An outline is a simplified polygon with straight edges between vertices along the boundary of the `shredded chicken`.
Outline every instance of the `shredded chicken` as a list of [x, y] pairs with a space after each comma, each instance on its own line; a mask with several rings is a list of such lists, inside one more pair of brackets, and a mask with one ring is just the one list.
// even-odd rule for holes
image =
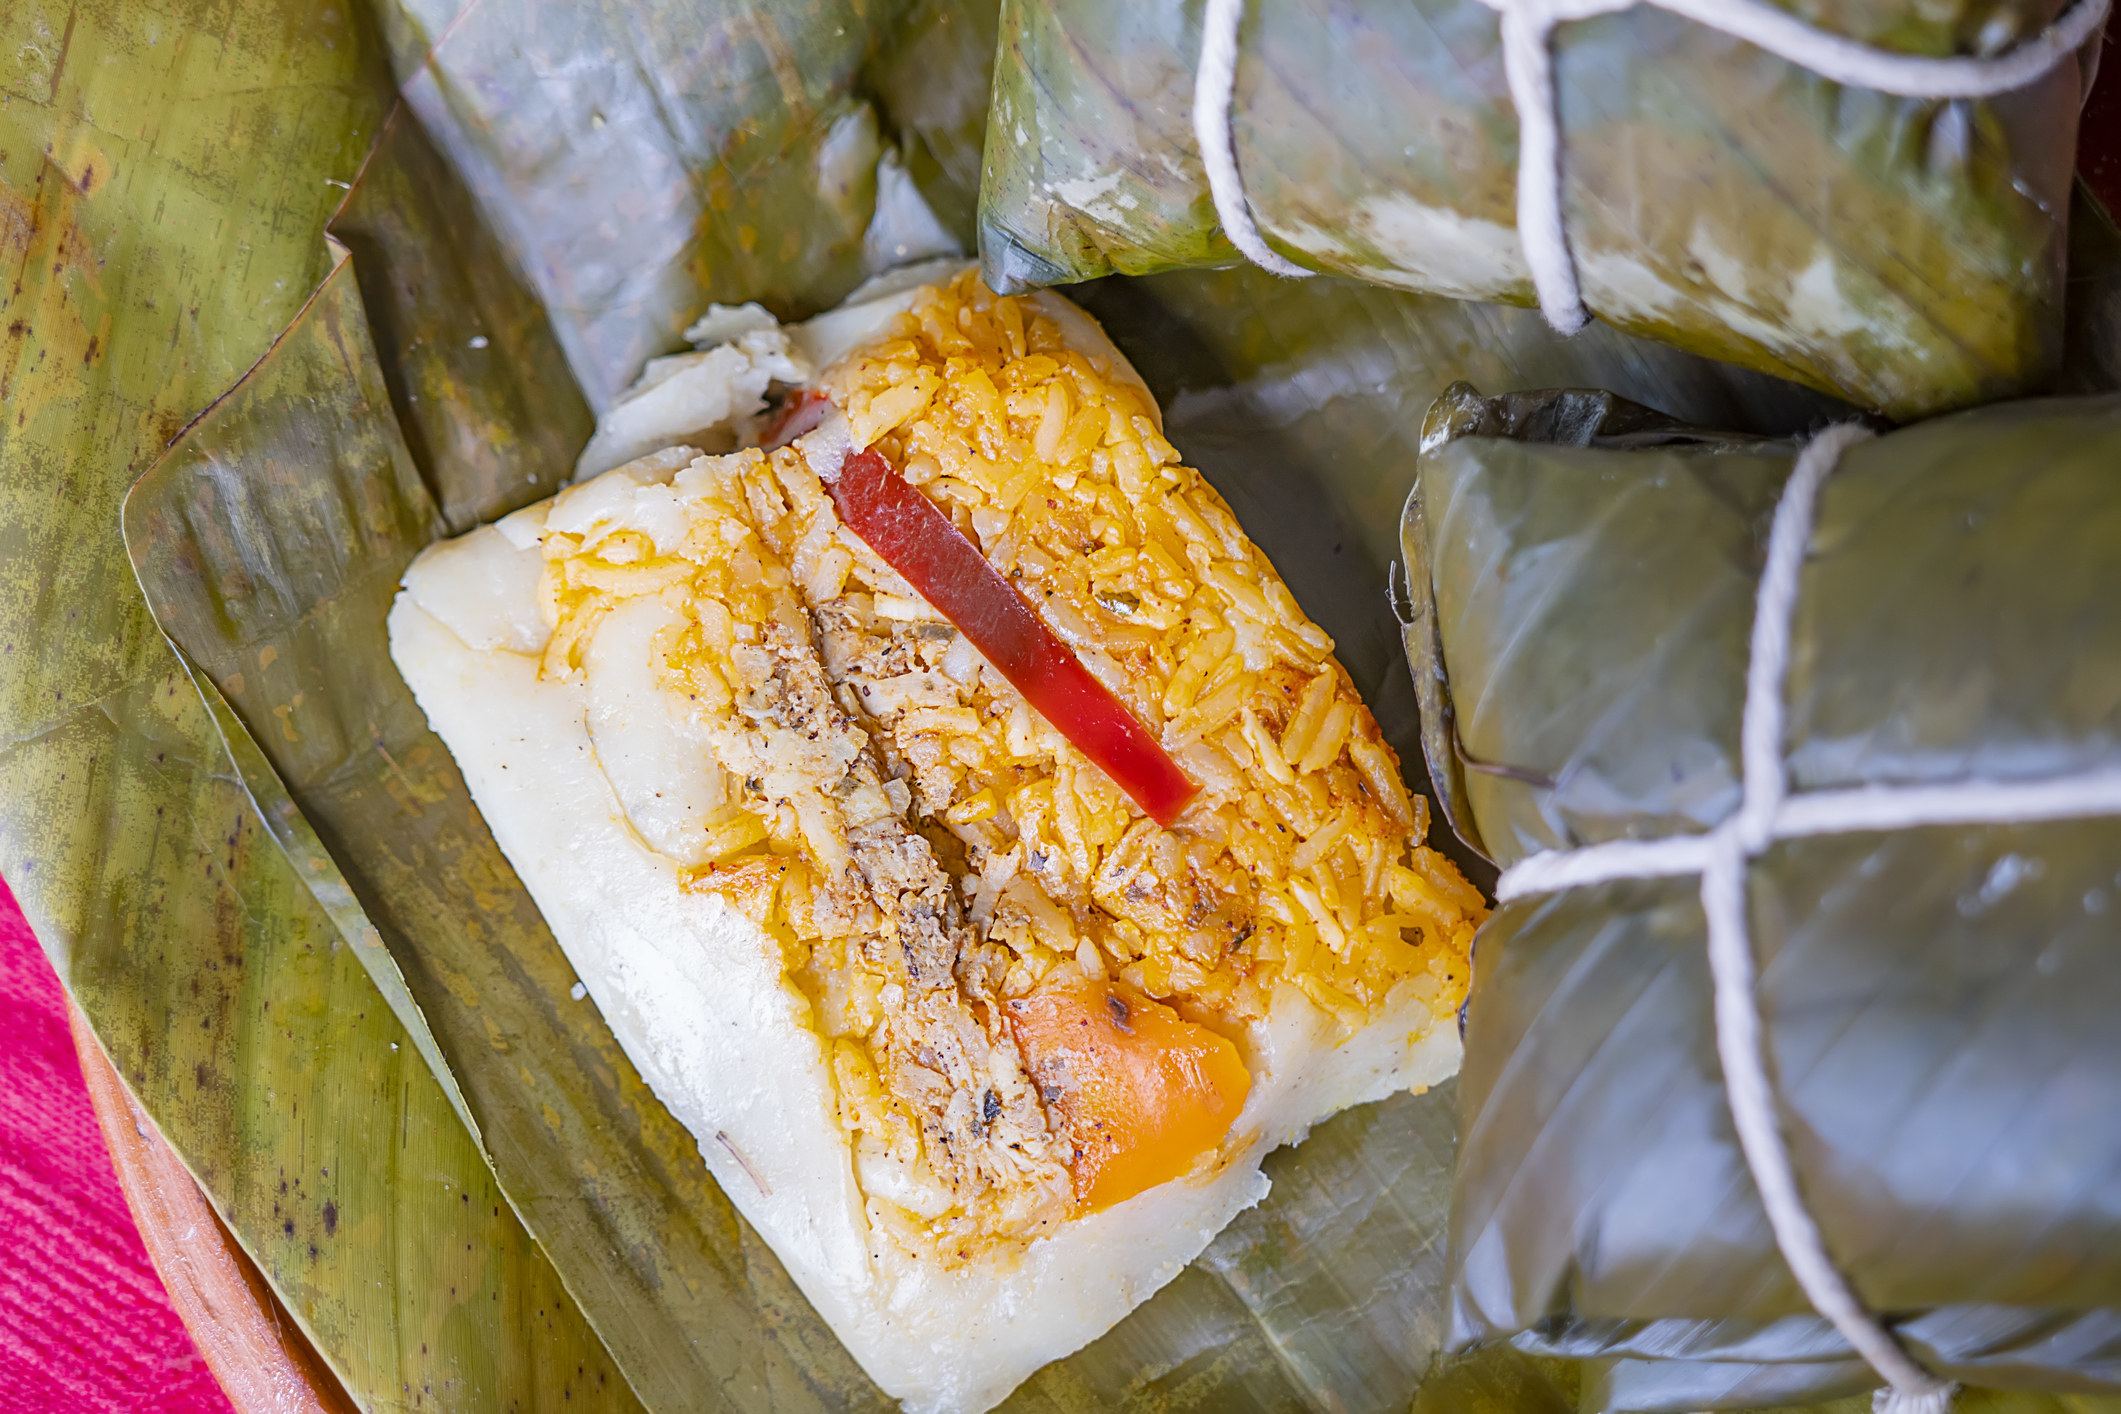
[[[879, 1209], [880, 1224], [947, 1256], [968, 1256], [997, 1240], [1026, 1241], [1068, 1216], [1071, 1200], [1067, 1146], [999, 1010], [996, 983], [1010, 961], [1006, 948], [979, 940], [931, 844], [908, 823], [909, 790], [886, 772], [873, 740], [835, 693], [806, 607], [777, 551], [755, 523], [762, 506], [771, 513], [773, 470], [756, 453], [696, 463], [683, 488], [690, 528], [676, 557], [693, 571], [682, 604], [691, 625], [666, 649], [666, 675], [681, 689], [732, 786], [730, 811], [757, 824], [729, 836], [736, 848], [694, 872], [694, 887], [721, 895], [785, 938], [797, 976], [833, 974], [841, 1000], [826, 1019], [828, 1034], [858, 1042], [860, 1054], [838, 1057], [844, 1119], [864, 1153], [866, 1176], [927, 1221], [921, 1226]], [[594, 629], [574, 630], [632, 594], [667, 591], [664, 559], [638, 530], [615, 524], [583, 535], [548, 535], [548, 596], [577, 647]], [[557, 676], [581, 670], [565, 651], [546, 665]], [[856, 996], [845, 986], [850, 973], [867, 983]]]

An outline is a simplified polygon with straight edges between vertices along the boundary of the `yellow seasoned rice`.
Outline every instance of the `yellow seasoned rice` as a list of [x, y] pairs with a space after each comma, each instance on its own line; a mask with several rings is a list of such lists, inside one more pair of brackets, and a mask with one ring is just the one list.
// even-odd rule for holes
[[[1029, 1240], [1071, 1211], [1057, 1128], [1000, 1020], [1000, 1004], [1060, 975], [1116, 976], [1236, 1035], [1293, 987], [1351, 1031], [1413, 998], [1441, 1025], [1462, 1001], [1483, 901], [1450, 863], [1425, 846], [1428, 803], [1403, 789], [1395, 756], [1318, 630], [1200, 474], [1181, 464], [1139, 387], [1068, 344], [1032, 301], [994, 297], [971, 274], [921, 295], [884, 335], [821, 380], [854, 433], [935, 500], [1202, 788], [1174, 829], [1161, 828], [1045, 721], [923, 599], [838, 520], [825, 487], [795, 448], [697, 459], [671, 484], [682, 536], [614, 526], [545, 537], [546, 676], [571, 680], [602, 615], [630, 598], [664, 595], [685, 626], [661, 647], [666, 684], [688, 697], [728, 777], [694, 886], [720, 894], [778, 938], [832, 1060], [875, 1231], [946, 1261]], [[955, 987], [910, 977], [889, 940], [915, 916], [940, 915]], [[795, 678], [820, 684], [800, 723], [777, 717]], [[901, 882], [877, 886], [877, 850], [887, 851]]]

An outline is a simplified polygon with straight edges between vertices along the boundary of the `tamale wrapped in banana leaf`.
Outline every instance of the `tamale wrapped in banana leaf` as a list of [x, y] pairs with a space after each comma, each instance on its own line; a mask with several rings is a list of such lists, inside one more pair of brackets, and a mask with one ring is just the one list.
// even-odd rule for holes
[[[2121, 397], [1993, 406], [1854, 444], [1821, 484], [1791, 611], [1780, 760], [1789, 796], [1739, 878], [1775, 1121], [1828, 1257], [1914, 1359], [1936, 1375], [1981, 1386], [2093, 1392], [2121, 1389], [2121, 1027], [2121, 823], [2097, 801], [2035, 815], [2028, 793], [2111, 789], [2121, 751]], [[1875, 1387], [1880, 1379], [1812, 1305], [1782, 1256], [1725, 1097], [1700, 870], [1512, 892], [1526, 860], [1613, 842], [1702, 840], [1750, 800], [1748, 665], [1765, 545], [1797, 453], [1792, 444], [1696, 432], [1604, 393], [1564, 392], [1486, 399], [1460, 384], [1433, 407], [1402, 532], [1415, 606], [1406, 632], [1439, 796], [1460, 834], [1504, 867], [1501, 905], [1476, 942], [1451, 1228], [1451, 1339], [1593, 1359], [1586, 1409], [1678, 1411], [1801, 1402]], [[1850, 817], [1848, 801], [1907, 798], [2016, 800], [1977, 825]]]
[[[2058, 364], [2069, 164], [2083, 79], [2077, 57], [2062, 57], [2033, 82], [1992, 99], [1902, 99], [1837, 83], [1707, 25], [1646, 5], [1558, 25], [1551, 38], [1562, 229], [1588, 311], [1622, 329], [1790, 378], [1902, 419], [2044, 388]], [[1230, 129], [1241, 195], [1272, 253], [1306, 267], [1449, 296], [1533, 304], [1534, 286], [1518, 218], [1521, 117], [1512, 101], [1497, 10], [1483, 0], [1347, 5], [1318, 0], [1256, 0], [1238, 28]], [[1006, 0], [979, 217], [986, 277], [997, 290], [1240, 260], [1218, 219], [1194, 122], [1204, 0]], [[1816, 29], [1902, 56], [1993, 55], [2042, 33], [2065, 7], [2051, 0], [2002, 4], [1790, 6]]]

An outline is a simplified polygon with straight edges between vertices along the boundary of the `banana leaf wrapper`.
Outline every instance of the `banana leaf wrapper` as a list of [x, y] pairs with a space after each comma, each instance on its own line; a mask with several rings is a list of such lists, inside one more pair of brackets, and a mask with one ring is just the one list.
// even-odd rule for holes
[[[2121, 1234], [2111, 1200], [2121, 1165], [2121, 968], [2116, 965], [2121, 819], [1829, 835], [1776, 842], [1749, 869], [1749, 913], [1769, 1065], [1801, 1190], [1841, 1270], [1925, 1365], [1974, 1385], [2090, 1394], [2121, 1389]], [[1601, 392], [1484, 397], [1461, 386], [1435, 406], [1402, 534], [1417, 607], [1406, 633], [1439, 792], [1461, 834], [1503, 866], [1546, 848], [1704, 832], [1737, 807], [1743, 680], [1766, 527], [1795, 455], [1791, 444], [1699, 432]], [[1824, 1399], [1878, 1382], [1807, 1302], [1780, 1258], [1730, 1124], [1716, 1052], [1697, 878], [1580, 887], [1502, 905], [1477, 939], [1451, 1224], [1452, 1344], [1492, 1341], [1587, 1360], [1586, 1408], [1678, 1411]], [[2018, 403], [1940, 419], [1854, 447], [1824, 485], [1794, 617], [1785, 750], [1792, 791], [2064, 776], [2112, 764], [2121, 750], [2121, 578], [2120, 397]]]
[[1130, 343], [1130, 350], [1167, 396], [1166, 413], [1213, 462], [1244, 455], [1263, 465], [1246, 479], [1267, 484], [1266, 463], [1287, 463], [1328, 491], [1333, 527], [1350, 529], [1363, 556], [1348, 586], [1390, 635], [1379, 651], [1399, 678], [1397, 628], [1377, 610], [1382, 585], [1398, 556], [1398, 516], [1414, 483], [1424, 412], [1455, 381], [1500, 391], [1591, 385], [1658, 406], [1689, 422], [1782, 437], [1851, 413], [1845, 404], [1787, 382], [1595, 325], [1570, 338], [1559, 337], [1530, 309], [1397, 291], [1338, 276], [1292, 282], [1243, 266], [1226, 271], [1179, 271], [1139, 280], [1111, 280], [1069, 291]]
[[877, 206], [877, 161], [892, 136], [937, 209], [964, 231], [975, 191], [996, 13], [991, 0], [780, 1], [763, 5], [623, 0], [569, 6], [540, 0], [374, 0], [405, 100], [446, 156], [540, 304], [590, 406], [604, 408], [652, 356], [668, 352], [708, 302], [762, 301], [784, 317], [804, 316], [835, 304], [867, 274], [865, 244]]
[[[711, 1182], [688, 1136], [645, 1088], [592, 1005], [572, 998], [573, 976], [389, 663], [382, 618], [402, 568], [428, 541], [551, 493], [589, 427], [557, 314], [533, 290], [519, 251], [485, 225], [481, 203], [409, 108], [391, 118], [331, 226], [340, 251], [313, 300], [260, 365], [212, 408], [135, 487], [124, 509], [128, 549], [159, 622], [224, 709], [222, 726], [267, 812], [273, 840], [311, 871], [312, 891], [370, 945], [356, 957], [408, 1045], [430, 1063], [528, 1233], [565, 1281], [567, 1303], [623, 1377], [613, 1408], [857, 1409], [885, 1404]], [[1454, 1113], [1449, 1094], [1402, 1098], [1330, 1122], [1299, 1151], [1276, 1156], [1274, 1197], [1234, 1225], [1192, 1269], [1109, 1336], [1035, 1377], [1016, 1399], [1019, 1408], [1405, 1409], [1433, 1359], [1442, 1329], [1441, 1239]], [[1325, 598], [1369, 645], [1371, 678], [1397, 682], [1380, 579], [1355, 592], [1337, 564], [1286, 538], [1272, 545], [1309, 603]], [[1524, 1390], [1574, 1391], [1566, 1366], [1505, 1351], [1451, 1363], [1445, 1386], [1470, 1390], [1467, 1408], [1504, 1410]], [[1257, 507], [1247, 520], [1314, 533], [1316, 494], [1285, 460], [1257, 458], [1225, 472], [1224, 488]], [[1396, 735], [1413, 745], [1411, 702], [1402, 693]]]
[[[29, 0], [0, 19], [17, 64], [0, 117], [6, 249], [23, 257], [8, 304], [4, 478], [6, 722], [0, 765], [0, 865], [122, 1072], [363, 1409], [843, 1409], [881, 1404], [726, 1202], [588, 1005], [396, 684], [379, 633], [388, 584], [418, 545], [551, 492], [589, 428], [592, 382], [561, 326], [595, 322], [539, 290], [533, 265], [413, 114], [390, 116], [392, 75], [442, 91], [476, 78], [520, 132], [555, 76], [526, 63], [465, 68], [453, 47], [486, 13], [449, 11], [421, 33], [398, 11], [317, 13], [260, 0], [163, 28], [144, 52], [123, 3], [65, 9]], [[1342, 1115], [1269, 1164], [1276, 1191], [1135, 1317], [1019, 1394], [1024, 1409], [1341, 1409], [1560, 1414], [1577, 1406], [1578, 1364], [1503, 1348], [1438, 1357], [1453, 1100], [1448, 1090]], [[1698, 376], [1688, 414], [1776, 432], [1811, 421], [1765, 381], [1730, 385], [1661, 350], [1619, 352], [1586, 370], [1524, 316], [1366, 290], [1353, 308], [1280, 306], [1253, 320], [1244, 276], [1183, 276], [1145, 310], [1130, 351], [1147, 367], [1170, 349], [1157, 389], [1249, 524], [1381, 690], [1405, 693], [1377, 566], [1335, 557], [1375, 527], [1320, 509], [1411, 475], [1405, 440], [1364, 437], [1359, 457], [1324, 434], [1335, 415], [1383, 430], [1458, 375], [1520, 382], [1592, 377], [1631, 389]], [[812, 105], [826, 126], [865, 102], [943, 223], [968, 235], [993, 22], [975, 7], [917, 6], [879, 16], [846, 101]], [[791, 314], [833, 299], [846, 267], [813, 279], [802, 247], [791, 262], [707, 297], [763, 296]], [[762, 166], [750, 184], [786, 179], [790, 210], [844, 209], [868, 260], [876, 216], [804, 189], [816, 174]], [[525, 35], [564, 17], [521, 4], [493, 12]], [[641, 300], [628, 315], [667, 330], [696, 310]], [[1412, 770], [1413, 713], [1378, 702]], [[612, 5], [598, 53], [620, 46], [634, 13]], [[798, 61], [816, 30], [790, 24], [771, 33]], [[184, 432], [130, 501], [119, 541], [119, 497]], [[225, 98], [180, 104], [210, 69]], [[518, 152], [566, 153], [558, 124]], [[529, 201], [544, 165], [511, 168]]]
[[[1910, 101], [1834, 85], [1748, 45], [1647, 6], [1559, 27], [1555, 41], [1566, 225], [1589, 309], [1617, 328], [1795, 380], [1901, 419], [2045, 388], [2060, 359], [2063, 250], [2081, 65], [2069, 59], [2028, 89], [1983, 102]], [[1299, 264], [1406, 289], [1525, 305], [1533, 299], [1514, 224], [1518, 126], [1504, 80], [1497, 16], [1478, 0], [1351, 6], [1327, 0], [1258, 0], [1240, 31], [1232, 132], [1250, 206], [1268, 243]], [[1239, 260], [1217, 224], [1190, 119], [1201, 0], [1004, 0], [980, 213], [980, 245], [989, 284], [1006, 289]], [[1882, 1], [1800, 9], [1807, 21], [1906, 54], [1947, 55], [2037, 32], [2059, 8], [2046, 0], [1918, 7]]]

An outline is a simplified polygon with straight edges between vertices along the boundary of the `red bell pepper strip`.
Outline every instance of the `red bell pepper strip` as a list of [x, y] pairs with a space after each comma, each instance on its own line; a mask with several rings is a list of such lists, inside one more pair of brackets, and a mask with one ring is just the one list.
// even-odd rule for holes
[[786, 445], [815, 429], [822, 422], [830, 401], [823, 392], [811, 388], [786, 403], [766, 430], [761, 441], [762, 448], [770, 451]]
[[876, 450], [867, 450], [848, 457], [830, 491], [842, 520], [935, 607], [1024, 695], [1028, 702], [1160, 824], [1170, 828], [1199, 789], [1130, 710], [1088, 671], [1076, 654], [1050, 631], [1023, 597], [934, 503], [899, 475]]

